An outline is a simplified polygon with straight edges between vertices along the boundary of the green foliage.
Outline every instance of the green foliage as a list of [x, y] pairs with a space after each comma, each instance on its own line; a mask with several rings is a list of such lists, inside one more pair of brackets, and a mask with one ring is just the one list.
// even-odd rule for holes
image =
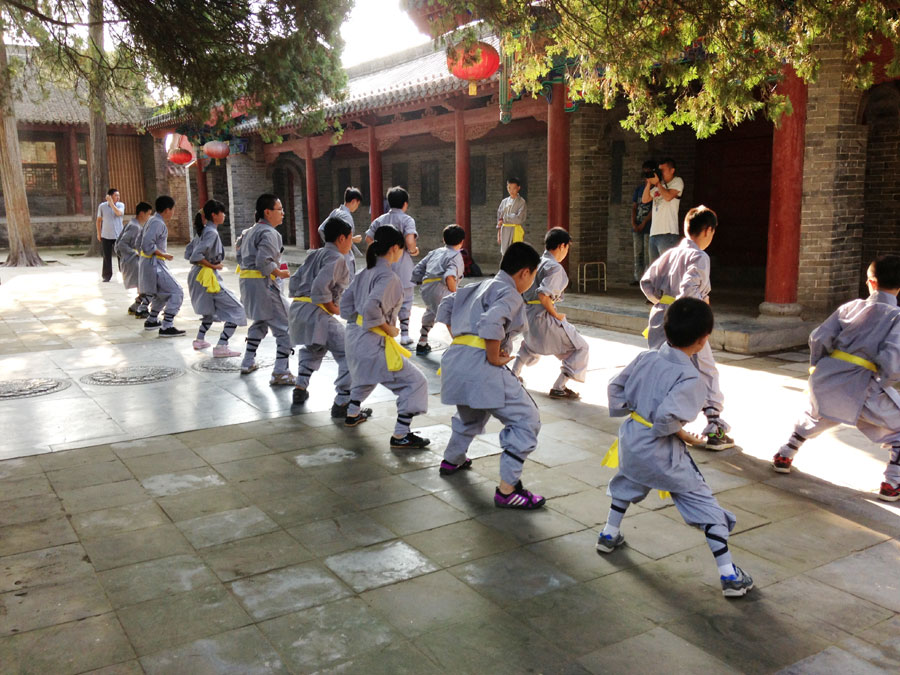
[[[440, 16], [431, 23], [437, 33], [446, 26], [446, 17], [463, 14], [467, 10], [502, 36], [505, 49], [516, 57], [510, 79], [513, 89], [536, 93], [552, 70], [564, 70], [571, 97], [611, 107], [624, 97], [628, 114], [621, 124], [646, 138], [680, 125], [691, 125], [701, 138], [763, 112], [777, 122], [791, 108], [788, 99], [777, 92], [784, 65], [789, 63], [804, 80], [814, 80], [819, 64], [817, 44], [842, 44], [849, 61], [851, 84], [865, 88], [872, 83], [872, 66], [860, 59], [877, 45], [876, 38], [884, 35], [894, 46], [894, 56], [887, 73], [900, 73], [900, 7], [888, 0], [544, 0], [540, 3], [527, 0], [420, 0], [412, 3], [445, 7], [443, 26]], [[470, 25], [438, 38], [451, 45], [473, 41], [481, 27]], [[566, 57], [564, 66], [559, 68], [560, 56]]]

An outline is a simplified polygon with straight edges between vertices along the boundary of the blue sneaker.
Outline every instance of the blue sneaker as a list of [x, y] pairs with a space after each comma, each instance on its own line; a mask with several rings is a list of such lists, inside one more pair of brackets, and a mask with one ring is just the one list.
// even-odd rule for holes
[[720, 577], [724, 597], [743, 597], [754, 585], [752, 578], [741, 570], [737, 565], [734, 564], [735, 574]]
[[597, 551], [603, 553], [610, 553], [625, 543], [625, 537], [620, 531], [616, 536], [600, 534], [598, 540], [596, 547]]

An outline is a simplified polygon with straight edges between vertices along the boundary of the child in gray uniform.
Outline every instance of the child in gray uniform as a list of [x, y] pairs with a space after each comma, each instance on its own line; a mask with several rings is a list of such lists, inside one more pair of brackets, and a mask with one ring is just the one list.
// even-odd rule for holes
[[380, 226], [388, 225], [400, 232], [404, 241], [402, 255], [392, 268], [400, 279], [403, 292], [402, 305], [399, 312], [400, 334], [400, 345], [410, 345], [413, 341], [409, 334], [409, 325], [415, 285], [411, 279], [413, 268], [412, 257], [420, 255], [417, 243], [417, 232], [414, 219], [406, 214], [409, 204], [409, 194], [404, 188], [398, 186], [388, 189], [387, 198], [391, 210], [375, 219], [366, 233], [366, 240], [369, 245], [374, 239], [374, 234]]
[[298, 361], [298, 371], [293, 397], [293, 404], [302, 405], [309, 397], [307, 389], [311, 374], [319, 369], [326, 353], [330, 351], [338, 365], [338, 376], [334, 383], [336, 394], [331, 412], [332, 417], [345, 419], [349, 403], [351, 380], [345, 357], [345, 327], [335, 317], [339, 312], [339, 305], [342, 294], [350, 284], [351, 276], [345, 261], [353, 246], [352, 229], [344, 219], [332, 216], [324, 224], [324, 247], [311, 252], [303, 264], [291, 277], [289, 288], [293, 301], [289, 311], [291, 344], [301, 345]]
[[427, 309], [423, 315], [419, 341], [415, 349], [418, 356], [427, 354], [432, 350], [427, 340], [429, 331], [433, 327], [438, 307], [442, 299], [451, 293], [456, 292], [459, 281], [463, 277], [464, 263], [460, 252], [465, 236], [465, 231], [460, 226], [453, 224], [444, 228], [442, 235], [445, 246], [432, 251], [415, 266], [411, 278], [415, 284], [422, 285], [421, 294]]
[[256, 204], [256, 215], [257, 223], [242, 234], [238, 246], [239, 254], [241, 299], [247, 315], [252, 321], [247, 334], [247, 344], [241, 367], [241, 374], [249, 374], [258, 368], [255, 358], [259, 344], [270, 328], [276, 340], [276, 358], [270, 382], [271, 386], [294, 386], [294, 378], [290, 372], [288, 361], [291, 349], [288, 327], [287, 301], [282, 292], [282, 279], [290, 277], [288, 270], [280, 268], [280, 259], [283, 248], [281, 236], [275, 228], [281, 224], [284, 214], [280, 200], [273, 195], [266, 193], [258, 197]]
[[556, 227], [549, 230], [545, 236], [545, 248], [533, 285], [523, 294], [528, 320], [528, 332], [520, 346], [516, 359], [512, 367], [513, 374], [519, 377], [523, 368], [537, 363], [541, 355], [555, 355], [562, 363], [559, 376], [550, 389], [549, 397], [559, 399], [577, 399], [581, 396], [566, 386], [569, 379], [584, 382], [588, 364], [588, 344], [566, 320], [565, 315], [557, 312], [555, 305], [560, 301], [569, 281], [567, 274], [561, 264], [569, 252], [571, 237], [565, 229]]
[[533, 509], [543, 506], [546, 499], [527, 490], [522, 486], [521, 475], [525, 459], [536, 448], [541, 419], [537, 407], [520, 382], [505, 365], [513, 359], [509, 352], [513, 338], [525, 328], [527, 321], [521, 294], [532, 285], [540, 257], [531, 246], [523, 242], [511, 243], [501, 260], [501, 269], [493, 278], [463, 288], [445, 298], [440, 304], [437, 319], [448, 326], [454, 341], [441, 359], [441, 401], [458, 407], [452, 419], [452, 432], [438, 472], [445, 476], [470, 468], [472, 463], [466, 453], [475, 436], [484, 432], [485, 426], [492, 415], [505, 425], [499, 436], [503, 451], [500, 458], [500, 485], [495, 489], [494, 504], [500, 508]]
[[405, 295], [399, 277], [390, 269], [405, 253], [403, 234], [392, 226], [384, 225], [375, 231], [366, 253], [367, 268], [354, 277], [341, 299], [340, 308], [341, 316], [348, 321], [345, 337], [347, 360], [353, 385], [345, 422], [345, 426], [355, 426], [365, 421], [371, 414], [371, 409], [361, 409], [361, 404], [379, 383], [397, 395], [398, 414], [390, 445], [394, 448], [425, 448], [431, 441], [410, 432], [413, 416], [427, 412], [428, 395], [426, 377], [406, 358], [411, 354], [394, 340], [399, 332], [395, 325]]
[[[705, 251], [714, 237], [717, 225], [717, 217], [714, 211], [703, 205], [689, 210], [684, 221], [685, 237], [678, 246], [667, 250], [651, 264], [640, 281], [641, 288], [648, 300], [654, 304], [650, 314], [648, 329], [645, 334], [650, 349], [658, 349], [664, 342], [663, 319], [667, 305], [682, 297], [693, 297], [709, 303], [710, 285], [710, 260]], [[707, 342], [703, 349], [694, 356], [693, 360], [707, 387], [707, 393], [703, 411], [707, 419], [707, 425], [703, 432], [704, 439], [700, 441], [698, 446], [709, 450], [718, 451], [733, 447], [735, 442], [727, 434], [731, 427], [720, 416], [725, 401], [719, 385], [719, 377], [711, 347]]]
[[900, 255], [881, 255], [867, 269], [868, 298], [853, 300], [841, 306], [809, 336], [810, 362], [815, 368], [809, 380], [810, 406], [796, 425], [790, 438], [773, 459], [774, 471], [789, 474], [793, 458], [804, 442], [841, 423], [855, 425], [866, 437], [891, 451], [878, 497], [885, 501], [897, 501], [900, 497], [900, 395], [893, 386], [900, 378], [900, 313], [897, 298], [900, 287]]
[[334, 209], [320, 225], [318, 231], [321, 242], [325, 243], [325, 225], [329, 219], [336, 217], [347, 223], [351, 229], [352, 247], [345, 257], [351, 278], [356, 275], [356, 263], [355, 256], [361, 254], [354, 244], [361, 242], [362, 236], [355, 234], [355, 224], [353, 216], [362, 202], [362, 193], [357, 187], [346, 187], [344, 194], [344, 203]]
[[213, 322], [224, 321], [223, 330], [213, 351], [213, 358], [240, 357], [240, 352], [230, 350], [228, 344], [230, 339], [237, 327], [246, 325], [246, 317], [243, 307], [237, 297], [222, 285], [222, 280], [217, 271], [223, 268], [224, 250], [217, 228], [225, 221], [225, 204], [216, 200], [208, 200], [201, 211], [195, 215], [194, 224], [195, 236], [185, 249], [184, 258], [193, 264], [188, 276], [188, 286], [193, 310], [201, 316], [201, 323], [192, 347], [196, 350], [202, 350], [212, 346], [204, 339]]
[[643, 500], [652, 489], [668, 491], [680, 514], [687, 524], [703, 529], [719, 570], [723, 594], [727, 597], [744, 596], [753, 586], [752, 578], [733, 564], [727, 544], [728, 536], [736, 521], [734, 515], [720, 506], [684, 445], [698, 439], [681, 428], [696, 417], [703, 403], [706, 388], [690, 358], [706, 345], [714, 323], [712, 311], [706, 303], [694, 298], [681, 298], [673, 303], [665, 313], [664, 329], [667, 340], [658, 349], [640, 353], [608, 386], [609, 410], [612, 417], [629, 416], [618, 430], [619, 471], [609, 483], [607, 493], [612, 499], [607, 521], [595, 547], [599, 552], [610, 553], [626, 542], [620, 526], [628, 506]]
[[[167, 195], [161, 195], [155, 201], [156, 214], [149, 219], [143, 229], [139, 254], [141, 259], [139, 266], [139, 292], [151, 296], [148, 319], [144, 322], [144, 330], [158, 330], [159, 337], [176, 337], [184, 335], [185, 331], [175, 328], [173, 321], [183, 302], [183, 292], [180, 286], [165, 265], [165, 261], [173, 260], [173, 256], [167, 253], [167, 223], [174, 213], [175, 200]], [[160, 311], [164, 311], [162, 323], [158, 319]]]
[[[119, 260], [125, 289], [137, 288], [139, 284], [140, 246], [143, 225], [148, 221], [152, 212], [152, 206], [145, 202], [139, 202], [135, 208], [135, 218], [126, 225], [115, 242], [115, 251]], [[139, 319], [145, 319], [149, 317], [148, 307], [150, 300], [149, 296], [139, 292], [134, 302], [128, 309], [128, 313]]]

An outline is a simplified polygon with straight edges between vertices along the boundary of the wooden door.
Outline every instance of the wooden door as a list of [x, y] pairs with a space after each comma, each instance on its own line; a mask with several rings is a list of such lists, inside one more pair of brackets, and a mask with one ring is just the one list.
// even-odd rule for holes
[[108, 135], [108, 153], [110, 180], [110, 186], [119, 190], [121, 199], [125, 204], [125, 214], [134, 214], [135, 206], [141, 201], [146, 201], [152, 204], [153, 200], [145, 194], [143, 170], [141, 158], [140, 143], [140, 136]]

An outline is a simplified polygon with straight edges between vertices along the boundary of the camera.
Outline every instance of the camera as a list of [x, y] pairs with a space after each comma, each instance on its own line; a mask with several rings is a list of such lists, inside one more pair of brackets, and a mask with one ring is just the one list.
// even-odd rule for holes
[[654, 167], [652, 170], [648, 169], [643, 169], [642, 171], [644, 179], [651, 179], [654, 175], [662, 182], [662, 172], [658, 167]]

